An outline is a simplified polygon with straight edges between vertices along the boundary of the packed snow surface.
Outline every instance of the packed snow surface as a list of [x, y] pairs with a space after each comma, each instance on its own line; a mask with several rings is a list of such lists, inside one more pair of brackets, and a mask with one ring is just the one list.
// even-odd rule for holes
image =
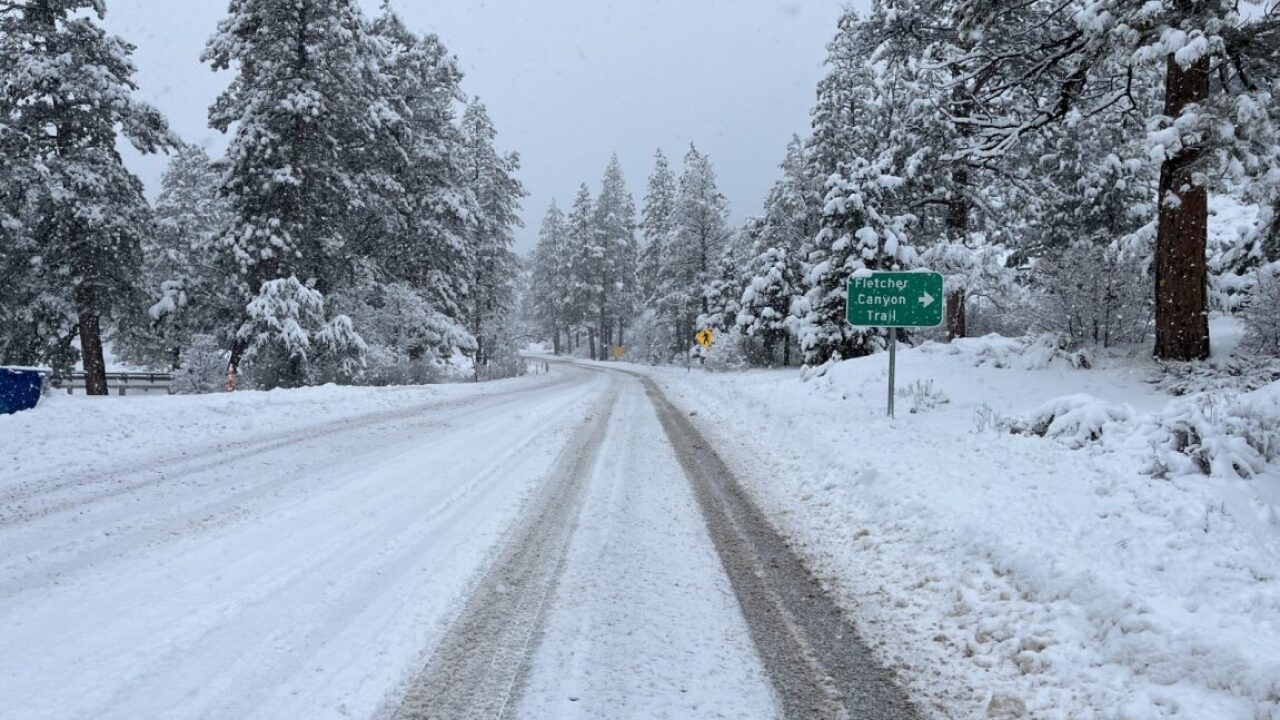
[[551, 375], [490, 384], [383, 390], [327, 388], [201, 397], [87, 399], [53, 395], [46, 407], [0, 420], [0, 677], [0, 716], [24, 720], [180, 718], [370, 718], [415, 674], [528, 493], [546, 473], [603, 381]]
[[[1219, 392], [1175, 398], [1158, 390], [1156, 366], [1143, 357], [1092, 357], [1093, 369], [1077, 369], [1081, 359], [1044, 343], [990, 336], [899, 352], [897, 419], [885, 417], [887, 355], [839, 363], [805, 382], [798, 371], [707, 372], [649, 368], [693, 418], [840, 597], [886, 661], [897, 667], [925, 708], [940, 719], [995, 717], [1224, 720], [1280, 719], [1280, 470], [1274, 433], [1280, 426], [1280, 383], [1248, 393]], [[1167, 443], [1172, 428], [1193, 409], [1206, 443], [1220, 457], [1248, 458], [1247, 462], [1200, 463]]]
[[627, 382], [605, 438], [543, 634], [543, 640], [534, 657], [519, 717], [573, 720], [626, 717], [677, 720], [722, 718], [764, 720], [778, 717], [765, 673], [703, 520], [690, 485], [639, 382]]

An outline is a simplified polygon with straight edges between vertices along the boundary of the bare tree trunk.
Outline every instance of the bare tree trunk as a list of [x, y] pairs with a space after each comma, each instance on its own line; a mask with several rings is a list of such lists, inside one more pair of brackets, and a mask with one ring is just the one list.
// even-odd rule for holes
[[598, 358], [597, 354], [596, 333], [594, 329], [588, 328], [589, 353], [591, 358]]
[[[947, 228], [952, 242], [965, 242], [969, 231], [970, 201], [964, 191], [969, 185], [969, 169], [962, 160], [952, 168], [952, 193], [948, 205]], [[967, 299], [967, 288], [955, 288], [947, 295], [946, 324], [948, 341], [965, 337], [967, 333], [966, 303]]]
[[[1205, 359], [1211, 354], [1207, 312], [1207, 189], [1195, 183], [1192, 172], [1204, 149], [1192, 146], [1185, 147], [1162, 164], [1159, 188], [1160, 207], [1155, 259], [1156, 339], [1154, 355], [1161, 360], [1189, 361]], [[1165, 116], [1178, 118], [1186, 106], [1208, 99], [1210, 60], [1205, 58], [1184, 69], [1170, 54], [1167, 61]]]
[[784, 335], [783, 356], [783, 367], [790, 367], [791, 363], [791, 337], [789, 332]]
[[948, 293], [947, 299], [946, 316], [947, 336], [949, 341], [954, 339], [967, 337], [966, 291], [962, 288]]
[[82, 309], [79, 314], [79, 330], [81, 345], [81, 352], [84, 366], [86, 394], [92, 396], [106, 396], [109, 392], [106, 376], [105, 362], [100, 329], [100, 318], [94, 310]]

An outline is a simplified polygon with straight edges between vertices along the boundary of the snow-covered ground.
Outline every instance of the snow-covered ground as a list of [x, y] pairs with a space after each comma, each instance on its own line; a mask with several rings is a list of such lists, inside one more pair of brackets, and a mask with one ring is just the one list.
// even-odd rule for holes
[[561, 373], [489, 384], [382, 390], [323, 388], [296, 391], [173, 398], [71, 398], [56, 396], [38, 410], [0, 419], [0, 717], [22, 720], [85, 718], [371, 718], [395, 689], [413, 675], [525, 498], [548, 470], [584, 409], [606, 383], [595, 375], [570, 379]]
[[[1225, 720], [1280, 719], [1280, 467], [1273, 461], [1248, 480], [1215, 466], [1212, 477], [1173, 464], [1164, 478], [1150, 474], [1154, 459], [1172, 454], [1152, 446], [1195, 398], [1174, 398], [1154, 386], [1155, 367], [1143, 357], [1094, 357], [1095, 369], [1077, 369], [1053, 349], [998, 337], [929, 345], [899, 353], [899, 388], [897, 420], [885, 418], [887, 355], [836, 364], [824, 376], [804, 383], [797, 371], [706, 372], [645, 368], [693, 418], [753, 491], [760, 503], [853, 612], [864, 634], [934, 717], [953, 719], [994, 717]], [[1246, 417], [1260, 433], [1280, 429], [1280, 383], [1239, 399], [1213, 397], [1199, 419], [1221, 431], [1214, 441], [1237, 450], [1231, 421]], [[1082, 412], [1065, 420], [1057, 437], [1010, 433], [1008, 428], [1062, 402]]]
[[[777, 707], [681, 466], [637, 380], [581, 368], [553, 366], [551, 373], [487, 384], [382, 389], [333, 387], [198, 397], [90, 398], [53, 394], [36, 410], [0, 419], [0, 716], [19, 718], [385, 718], [423, 667], [514, 524], [594, 407], [622, 383], [529, 665], [517, 714], [527, 718], [664, 717], [773, 717]], [[1161, 378], [1144, 354], [1091, 353], [1092, 370], [1042, 342], [991, 337], [901, 351], [897, 420], [884, 418], [886, 355], [840, 363], [806, 382], [797, 371], [710, 372], [611, 365], [648, 374], [663, 385], [857, 621], [864, 636], [933, 718], [1268, 720], [1280, 719], [1280, 384], [1174, 397], [1207, 382], [1204, 377]], [[1229, 353], [1234, 329], [1218, 322], [1219, 353]], [[1267, 374], [1221, 356], [1251, 382]], [[1178, 450], [1192, 434], [1200, 445], [1195, 458]]]
[[762, 666], [703, 522], [693, 491], [640, 384], [629, 381], [623, 391], [606, 435], [556, 594], [532, 666], [519, 717], [564, 720], [635, 718], [678, 720], [713, 718], [767, 720], [778, 716]]

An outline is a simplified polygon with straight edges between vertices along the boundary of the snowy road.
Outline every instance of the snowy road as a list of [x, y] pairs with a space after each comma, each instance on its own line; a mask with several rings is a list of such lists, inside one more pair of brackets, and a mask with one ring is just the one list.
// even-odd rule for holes
[[50, 472], [0, 478], [0, 705], [6, 718], [548, 718], [911, 718], [913, 713], [834, 607], [742, 493], [715, 454], [650, 382], [613, 370], [560, 364], [550, 376], [496, 390], [474, 390], [321, 422], [298, 416], [274, 433], [189, 440], [168, 457], [116, 449], [92, 466], [50, 462]]

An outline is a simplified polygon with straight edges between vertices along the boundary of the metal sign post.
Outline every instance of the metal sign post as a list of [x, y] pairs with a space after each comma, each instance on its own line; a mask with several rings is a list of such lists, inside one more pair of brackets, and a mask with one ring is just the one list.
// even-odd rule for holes
[[896, 356], [897, 340], [898, 328], [890, 328], [889, 353], [888, 393], [887, 408], [887, 414], [889, 418], [894, 418], [895, 414]]
[[932, 272], [893, 272], [861, 271], [851, 276], [847, 290], [846, 319], [850, 325], [862, 327], [882, 327], [888, 330], [889, 365], [887, 415], [893, 419], [895, 410], [896, 355], [899, 327], [935, 327], [942, 324], [944, 312], [944, 280], [940, 274]]

